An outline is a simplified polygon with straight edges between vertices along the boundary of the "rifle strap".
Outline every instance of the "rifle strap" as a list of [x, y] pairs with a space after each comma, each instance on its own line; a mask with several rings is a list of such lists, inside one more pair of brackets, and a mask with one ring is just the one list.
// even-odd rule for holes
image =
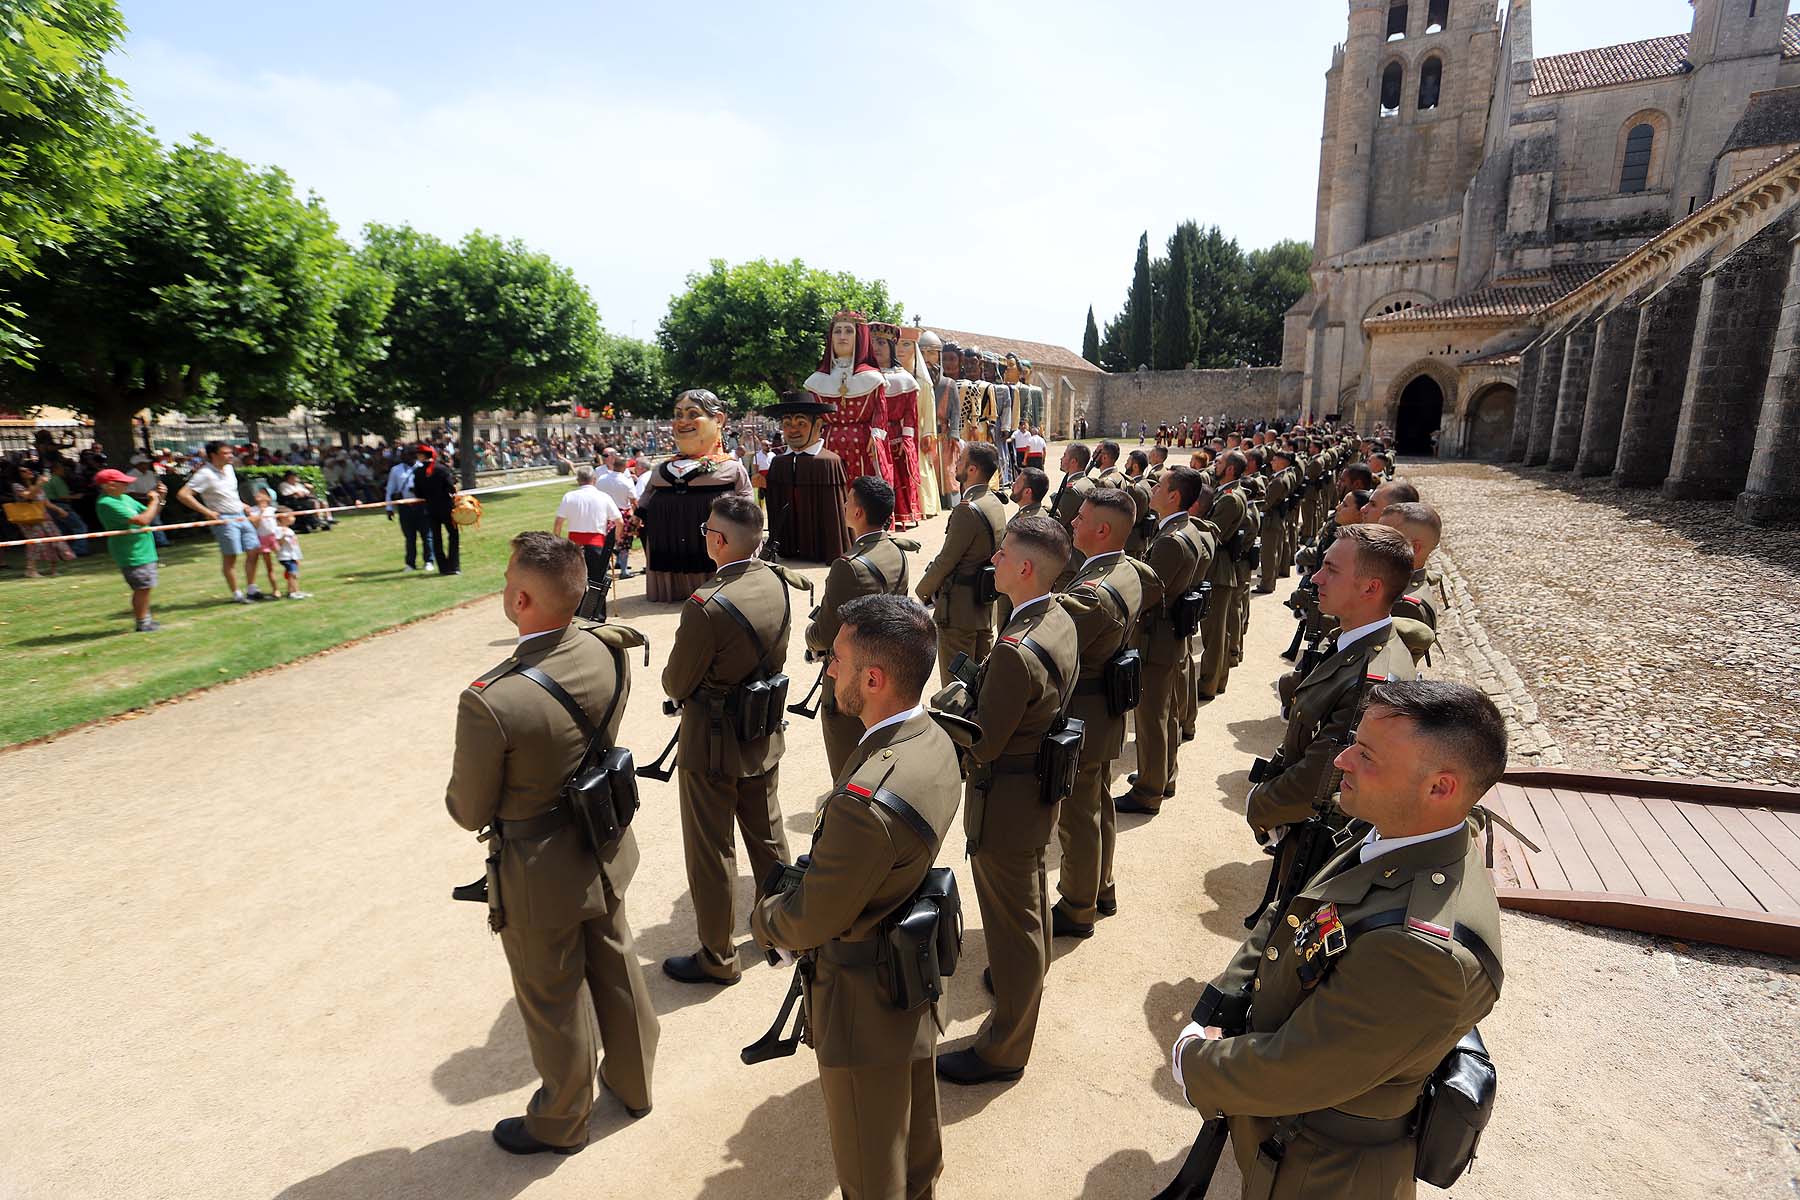
[[[742, 683], [764, 671], [770, 652], [754, 625], [730, 599], [719, 589], [708, 599], [715, 602], [744, 629], [750, 639], [757, 657], [750, 674]], [[784, 613], [781, 626], [777, 636], [777, 645], [786, 641], [791, 616], [791, 604], [787, 587], [782, 583]]]
[[[1453, 928], [1450, 936], [1470, 951], [1499, 991], [1503, 984], [1504, 972], [1498, 959], [1480, 935], [1465, 925], [1458, 923]], [[1351, 944], [1363, 933], [1406, 923], [1408, 911], [1402, 907], [1371, 915], [1346, 928], [1346, 937]]]
[[867, 555], [859, 553], [849, 557], [853, 563], [860, 563], [874, 578], [878, 584], [882, 593], [890, 592], [889, 582], [884, 574]]

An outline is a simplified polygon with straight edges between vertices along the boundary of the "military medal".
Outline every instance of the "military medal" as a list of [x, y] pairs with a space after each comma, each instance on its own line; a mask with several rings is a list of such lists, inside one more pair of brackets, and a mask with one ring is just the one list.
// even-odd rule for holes
[[1294, 940], [1299, 980], [1304, 991], [1310, 991], [1318, 985], [1329, 971], [1333, 959], [1347, 948], [1347, 934], [1334, 904], [1325, 904], [1299, 925]]

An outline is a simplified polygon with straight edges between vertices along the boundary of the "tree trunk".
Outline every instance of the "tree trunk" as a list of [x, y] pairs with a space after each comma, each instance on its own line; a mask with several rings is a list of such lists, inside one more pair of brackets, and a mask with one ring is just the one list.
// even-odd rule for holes
[[260, 444], [259, 433], [260, 421], [256, 418], [245, 418], [246, 436], [247, 443]]
[[461, 435], [458, 448], [461, 481], [464, 489], [473, 489], [477, 484], [477, 473], [478, 457], [476, 451], [475, 420], [475, 408], [473, 402], [467, 402], [461, 410]]
[[94, 423], [94, 436], [104, 449], [109, 464], [124, 469], [135, 451], [134, 434], [135, 399], [117, 392], [92, 395], [89, 399], [89, 413]]

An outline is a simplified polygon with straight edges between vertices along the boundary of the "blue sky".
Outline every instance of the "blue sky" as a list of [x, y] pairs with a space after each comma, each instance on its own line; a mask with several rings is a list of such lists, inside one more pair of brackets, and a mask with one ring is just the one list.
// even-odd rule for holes
[[[276, 164], [323, 197], [349, 236], [366, 221], [405, 222], [452, 239], [473, 228], [521, 239], [569, 264], [592, 291], [608, 329], [649, 338], [673, 293], [711, 258], [799, 257], [814, 265], [882, 279], [926, 323], [1078, 347], [1088, 305], [1103, 323], [1124, 297], [1139, 232], [1159, 246], [1182, 218], [1218, 225], [1248, 248], [1311, 234], [1325, 68], [1345, 29], [1345, 0], [981, 3], [921, 0], [905, 5], [661, 2], [318, 0], [302, 4], [209, 0], [121, 0], [132, 31], [115, 67], [158, 132], [170, 140], [197, 131], [251, 162]], [[1535, 0], [1539, 55], [1682, 31], [1691, 24], [1690, 0]]]

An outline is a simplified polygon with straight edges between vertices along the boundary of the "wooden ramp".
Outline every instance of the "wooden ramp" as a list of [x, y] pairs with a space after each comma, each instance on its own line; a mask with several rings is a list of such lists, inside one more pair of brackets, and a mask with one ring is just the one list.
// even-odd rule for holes
[[1539, 849], [1530, 851], [1507, 831], [1495, 824], [1493, 879], [1501, 906], [1595, 924], [1800, 958], [1800, 790], [1559, 769], [1510, 770], [1483, 803], [1516, 825]]

